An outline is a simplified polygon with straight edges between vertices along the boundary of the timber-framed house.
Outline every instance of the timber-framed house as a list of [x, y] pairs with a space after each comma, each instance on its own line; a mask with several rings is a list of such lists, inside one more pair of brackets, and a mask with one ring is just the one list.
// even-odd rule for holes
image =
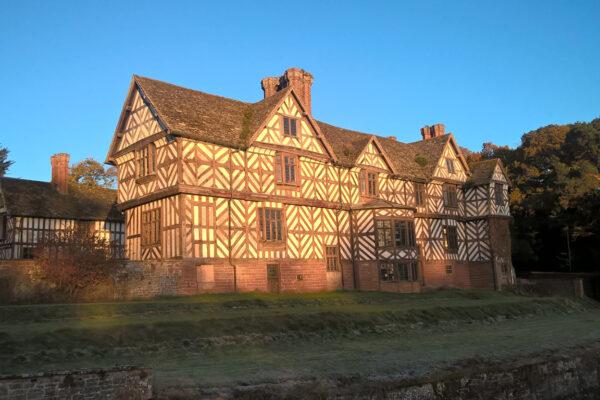
[[124, 217], [116, 208], [116, 191], [112, 189], [69, 182], [69, 154], [60, 153], [51, 156], [52, 174], [52, 182], [46, 182], [14, 178], [0, 177], [0, 259], [29, 259], [34, 257], [34, 250], [40, 239], [46, 236], [76, 229], [84, 229], [109, 242], [114, 255], [121, 255], [124, 244]]
[[134, 75], [106, 160], [118, 168], [118, 206], [125, 214], [127, 258], [134, 260], [156, 260], [177, 259], [196, 272], [199, 288], [208, 291], [265, 291], [282, 292], [351, 289], [415, 292], [427, 287], [499, 288], [511, 279], [508, 191], [509, 182], [501, 164], [494, 160], [469, 167], [452, 134], [445, 134], [443, 124], [421, 128], [422, 140], [406, 144], [391, 138], [339, 128], [313, 119], [311, 111], [312, 74], [293, 67], [279, 77], [262, 79], [264, 99], [255, 103], [242, 102]]

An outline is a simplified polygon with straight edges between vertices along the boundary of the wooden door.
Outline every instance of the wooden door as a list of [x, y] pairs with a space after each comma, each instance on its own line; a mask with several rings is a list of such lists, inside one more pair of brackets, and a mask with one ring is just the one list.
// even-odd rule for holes
[[280, 283], [279, 264], [267, 264], [267, 286], [268, 292], [273, 293], [279, 293], [280, 289]]

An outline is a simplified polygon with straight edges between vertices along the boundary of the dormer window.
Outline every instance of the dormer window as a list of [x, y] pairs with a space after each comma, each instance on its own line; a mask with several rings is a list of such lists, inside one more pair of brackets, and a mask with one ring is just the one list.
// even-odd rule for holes
[[297, 135], [297, 120], [293, 118], [285, 117], [283, 117], [283, 131], [284, 135], [294, 137], [298, 136]]
[[377, 180], [378, 175], [377, 173], [371, 172], [365, 170], [361, 170], [359, 178], [360, 192], [362, 195], [375, 197], [377, 194], [378, 178]]
[[153, 142], [136, 151], [137, 177], [139, 178], [154, 174], [156, 170], [156, 147]]
[[451, 159], [446, 159], [446, 163], [447, 169], [449, 173], [455, 173], [455, 169], [453, 160]]

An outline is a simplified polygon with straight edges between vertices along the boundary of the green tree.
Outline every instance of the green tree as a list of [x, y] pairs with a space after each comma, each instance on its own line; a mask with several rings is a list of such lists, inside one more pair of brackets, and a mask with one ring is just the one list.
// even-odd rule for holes
[[70, 168], [70, 178], [72, 182], [78, 183], [90, 186], [114, 187], [116, 180], [116, 176], [117, 172], [115, 167], [110, 167], [106, 168], [99, 162], [90, 157], [75, 164]]
[[[551, 125], [523, 134], [520, 146], [515, 149], [484, 143], [481, 152], [469, 156], [470, 161], [500, 158], [504, 163], [513, 186], [510, 195], [511, 211], [513, 215], [513, 261], [518, 270], [549, 270], [564, 269], [572, 265], [574, 269], [582, 271], [597, 268], [600, 255], [600, 224], [599, 220], [600, 198], [600, 118], [588, 123], [578, 123], [570, 125]], [[572, 259], [568, 259], [567, 239], [572, 251]]]
[[0, 177], [4, 176], [6, 172], [7, 172], [9, 168], [14, 162], [9, 160], [7, 160], [9, 152], [9, 150], [5, 148], [0, 145]]

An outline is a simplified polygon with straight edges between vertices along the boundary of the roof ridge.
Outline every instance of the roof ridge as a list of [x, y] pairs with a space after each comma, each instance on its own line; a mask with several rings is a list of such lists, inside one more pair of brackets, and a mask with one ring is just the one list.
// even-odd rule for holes
[[[69, 186], [73, 185], [71, 186], [86, 188], [92, 188], [96, 189], [112, 191], [116, 193], [118, 191], [112, 188], [106, 187], [99, 185], [88, 185], [77, 182], [69, 182]], [[12, 177], [2, 176], [0, 179], [9, 179], [15, 181], [20, 181], [31, 182], [39, 184], [53, 185], [52, 181], [44, 181], [22, 178], [16, 178]]]
[[[251, 105], [256, 104], [266, 99], [264, 99], [254, 103], [247, 102], [227, 97], [198, 90], [187, 87], [174, 84], [156, 79], [141, 76], [133, 74], [134, 79], [139, 78], [156, 82], [173, 87], [175, 88], [202, 94], [205, 95], [223, 99], [228, 101], [240, 103], [246, 105]], [[137, 84], [137, 79], [136, 82]]]
[[434, 142], [441, 141], [439, 138], [443, 138], [448, 139], [451, 137], [452, 133], [450, 132], [445, 134], [431, 138], [423, 139], [412, 142], [405, 143], [410, 145], [424, 143], [434, 141]]
[[51, 182], [45, 181], [36, 180], [23, 178], [17, 178], [13, 177], [2, 176], [0, 179], [9, 179], [13, 180], [24, 181], [40, 183], [51, 184]]

